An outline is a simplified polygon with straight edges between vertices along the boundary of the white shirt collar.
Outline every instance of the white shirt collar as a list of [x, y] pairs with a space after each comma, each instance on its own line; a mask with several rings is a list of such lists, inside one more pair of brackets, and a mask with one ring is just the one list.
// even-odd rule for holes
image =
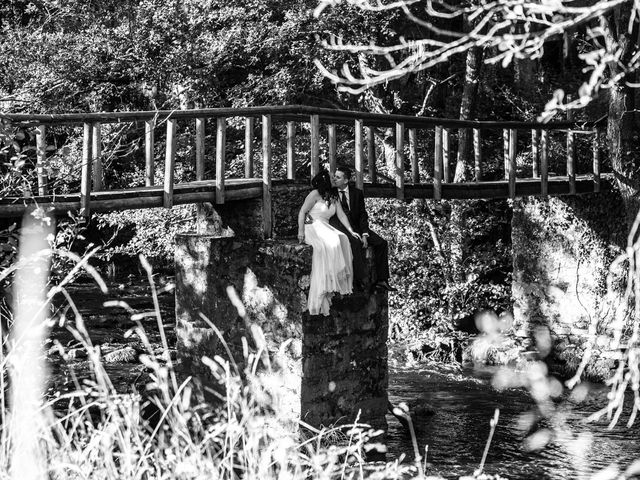
[[349, 187], [347, 184], [343, 189], [339, 189], [340, 192], [347, 192], [349, 191]]

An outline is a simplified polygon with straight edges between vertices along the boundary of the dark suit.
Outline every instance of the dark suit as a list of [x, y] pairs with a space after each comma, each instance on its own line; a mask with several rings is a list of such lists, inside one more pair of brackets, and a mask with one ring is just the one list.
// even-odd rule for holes
[[[376, 282], [389, 280], [388, 255], [388, 242], [370, 229], [368, 221], [368, 215], [366, 210], [363, 191], [350, 184], [349, 185], [349, 211], [345, 211], [353, 229], [360, 234], [368, 233], [368, 243], [372, 248]], [[330, 224], [341, 231], [346, 234], [350, 241], [353, 254], [353, 260], [354, 280], [362, 282], [366, 282], [366, 272], [364, 251], [361, 242], [349, 234], [335, 214], [330, 220]]]

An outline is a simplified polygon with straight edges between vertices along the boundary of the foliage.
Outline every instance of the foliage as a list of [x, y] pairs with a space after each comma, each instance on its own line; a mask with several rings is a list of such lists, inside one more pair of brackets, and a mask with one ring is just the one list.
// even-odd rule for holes
[[143, 255], [157, 266], [163, 266], [172, 265], [174, 250], [174, 238], [177, 233], [196, 230], [195, 217], [195, 204], [185, 206], [177, 206], [171, 209], [162, 208], [138, 210], [128, 210], [104, 214], [96, 215], [96, 223], [97, 231], [92, 231], [92, 236], [99, 238], [111, 238], [103, 246], [98, 258], [107, 264], [112, 263], [118, 264], [117, 259], [128, 258], [135, 258], [139, 255]]
[[4, 91], [21, 110], [57, 112], [115, 110], [123, 109], [176, 108], [195, 105], [212, 107], [309, 102], [309, 98], [322, 99], [328, 85], [310, 61], [321, 48], [315, 44], [314, 33], [325, 27], [312, 21], [311, 7], [314, 2], [275, 2], [263, 0], [230, 3], [216, 1], [190, 0], [185, 2], [152, 0], [84, 4], [78, 1], [60, 2], [50, 0], [33, 4], [26, 15], [19, 20], [5, 13], [0, 41], [0, 56], [8, 60], [3, 66], [0, 91]]
[[390, 295], [391, 328], [392, 338], [405, 338], [410, 334], [414, 335], [426, 329], [434, 328], [433, 334], [450, 332], [461, 319], [484, 309], [505, 310], [510, 303], [510, 210], [505, 202], [471, 201], [467, 203], [469, 218], [463, 279], [452, 282], [447, 280], [447, 273], [452, 267], [451, 256], [447, 250], [451, 243], [450, 231], [446, 208], [441, 210], [435, 202], [421, 202], [403, 203], [393, 200], [367, 200], [372, 228], [385, 234], [390, 243], [390, 266], [393, 283], [398, 285], [400, 293]]
[[344, 91], [359, 93], [371, 87], [431, 69], [472, 48], [483, 48], [487, 53], [485, 63], [507, 65], [542, 57], [547, 46], [560, 36], [564, 36], [567, 49], [574, 49], [573, 42], [580, 44], [574, 51], [565, 51], [563, 56], [582, 61], [584, 66], [577, 97], [572, 101], [564, 98], [564, 91], [557, 92], [547, 103], [543, 117], [548, 120], [559, 110], [586, 106], [604, 90], [611, 88], [623, 80], [631, 78], [640, 65], [639, 53], [627, 44], [638, 26], [638, 4], [629, 0], [614, 2], [587, 2], [578, 6], [563, 1], [544, 3], [524, 1], [514, 5], [499, 3], [487, 4], [473, 0], [462, 2], [454, 8], [446, 2], [439, 0], [426, 2], [403, 0], [387, 3], [370, 0], [321, 0], [314, 14], [320, 18], [338, 6], [349, 5], [366, 13], [373, 12], [402, 17], [415, 26], [405, 35], [376, 42], [365, 39], [342, 38], [341, 32], [333, 32], [324, 38], [324, 46], [329, 50], [343, 53], [348, 59], [340, 69], [332, 69], [318, 61], [318, 67]]

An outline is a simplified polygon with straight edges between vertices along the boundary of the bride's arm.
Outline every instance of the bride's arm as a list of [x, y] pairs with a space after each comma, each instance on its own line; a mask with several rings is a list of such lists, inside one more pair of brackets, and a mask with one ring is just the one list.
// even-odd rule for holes
[[354, 231], [347, 216], [344, 212], [340, 202], [335, 200], [336, 209], [336, 213], [340, 221], [351, 235], [357, 238], [362, 241], [362, 239], [360, 235]]
[[317, 190], [314, 190], [308, 194], [299, 212], [298, 219], [298, 239], [300, 243], [304, 242], [304, 231], [305, 219], [307, 214], [311, 209], [316, 202], [319, 196]]

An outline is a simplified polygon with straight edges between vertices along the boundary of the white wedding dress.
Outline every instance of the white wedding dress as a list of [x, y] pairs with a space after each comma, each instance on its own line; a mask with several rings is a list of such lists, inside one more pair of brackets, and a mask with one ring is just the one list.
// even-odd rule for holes
[[328, 206], [326, 202], [322, 200], [316, 202], [308, 214], [314, 220], [309, 224], [305, 224], [305, 242], [313, 247], [312, 265], [308, 303], [308, 309], [311, 315], [329, 315], [332, 294], [336, 292], [342, 294], [352, 294], [353, 277], [352, 254], [349, 240], [347, 236], [329, 224], [329, 219], [336, 213], [336, 206], [334, 201]]

